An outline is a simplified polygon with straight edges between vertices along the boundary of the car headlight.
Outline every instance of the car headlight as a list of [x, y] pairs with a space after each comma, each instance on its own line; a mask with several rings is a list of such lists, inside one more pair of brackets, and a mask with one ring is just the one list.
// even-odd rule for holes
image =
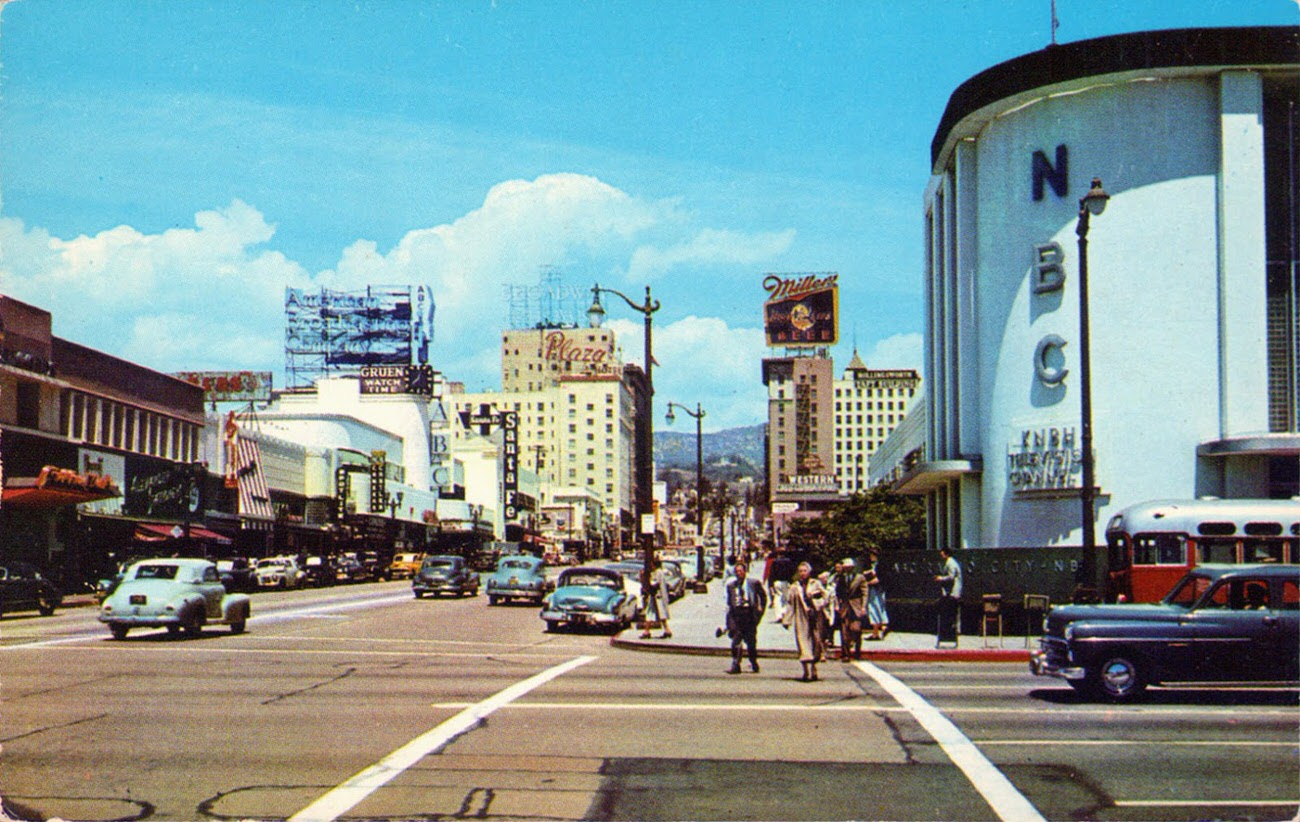
[[1073, 640], [1075, 632], [1075, 627], [1073, 623], [1069, 623], [1064, 629], [1063, 634], [1064, 639], [1068, 642]]

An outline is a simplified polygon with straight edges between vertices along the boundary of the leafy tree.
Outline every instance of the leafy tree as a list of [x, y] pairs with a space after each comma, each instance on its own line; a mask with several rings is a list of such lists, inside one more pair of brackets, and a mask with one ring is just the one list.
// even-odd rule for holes
[[893, 550], [925, 548], [925, 526], [924, 507], [919, 498], [899, 495], [880, 485], [867, 491], [858, 493], [831, 508], [819, 518], [794, 520], [787, 531], [787, 541], [791, 549], [806, 556], [817, 569], [827, 569], [844, 556], [860, 559], [873, 549], [882, 556]]

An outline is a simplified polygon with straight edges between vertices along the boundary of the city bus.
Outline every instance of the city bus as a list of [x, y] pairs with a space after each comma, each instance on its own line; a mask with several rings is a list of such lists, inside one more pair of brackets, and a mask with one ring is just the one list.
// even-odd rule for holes
[[1129, 506], [1113, 516], [1105, 528], [1109, 565], [1105, 595], [1108, 601], [1158, 602], [1188, 570], [1202, 563], [1300, 563], [1300, 499], [1282, 500], [1246, 499], [1194, 499], [1150, 501]]

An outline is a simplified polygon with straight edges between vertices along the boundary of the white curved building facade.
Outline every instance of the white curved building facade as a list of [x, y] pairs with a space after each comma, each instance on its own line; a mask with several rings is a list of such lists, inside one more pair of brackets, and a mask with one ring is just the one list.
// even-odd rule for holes
[[1112, 513], [1133, 502], [1162, 497], [1286, 497], [1300, 494], [1296, 217], [1300, 28], [1282, 27], [1145, 32], [1052, 47], [991, 68], [956, 89], [931, 145], [933, 176], [925, 194], [928, 419], [924, 454], [898, 485], [906, 493], [926, 495], [932, 546], [991, 547], [1081, 544], [1083, 540], [1081, 501], [1080, 250], [1076, 233], [1081, 199], [1097, 176], [1110, 196], [1105, 212], [1091, 218], [1086, 241], [1096, 533]]

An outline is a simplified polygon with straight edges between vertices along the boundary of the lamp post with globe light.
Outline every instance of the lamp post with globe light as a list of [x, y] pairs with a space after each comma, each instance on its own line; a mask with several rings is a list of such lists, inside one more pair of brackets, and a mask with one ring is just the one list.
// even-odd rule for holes
[[[646, 401], [648, 410], [637, 426], [637, 504], [639, 517], [638, 532], [644, 531], [645, 517], [653, 517], [653, 390], [652, 316], [660, 307], [660, 302], [652, 299], [650, 287], [645, 288], [645, 302], [639, 305], [618, 290], [602, 287], [597, 283], [592, 286], [593, 302], [587, 313], [591, 328], [599, 328], [606, 314], [600, 300], [601, 293], [612, 294], [623, 299], [632, 310], [642, 313], [644, 320], [644, 368], [646, 380]], [[640, 533], [643, 545], [643, 561], [642, 582], [645, 590], [649, 590], [650, 580], [654, 565], [654, 547], [655, 535], [652, 528], [649, 533]]]
[[1078, 239], [1079, 268], [1080, 357], [1081, 449], [1082, 474], [1081, 515], [1083, 554], [1081, 558], [1081, 577], [1076, 597], [1092, 599], [1096, 596], [1095, 527], [1095, 464], [1093, 450], [1088, 279], [1088, 235], [1091, 216], [1099, 216], [1105, 209], [1109, 196], [1102, 187], [1101, 178], [1093, 178], [1090, 189], [1080, 200], [1076, 232]]
[[[702, 420], [706, 414], [698, 402], [694, 412], [684, 405], [674, 402], [668, 402], [666, 420], [671, 425], [676, 420], [672, 410], [676, 407], [696, 420], [696, 525], [701, 541], [704, 536], [704, 495], [702, 465]], [[703, 551], [701, 547], [697, 552], [696, 592], [707, 592], [707, 585], [704, 579], [704, 568]]]

